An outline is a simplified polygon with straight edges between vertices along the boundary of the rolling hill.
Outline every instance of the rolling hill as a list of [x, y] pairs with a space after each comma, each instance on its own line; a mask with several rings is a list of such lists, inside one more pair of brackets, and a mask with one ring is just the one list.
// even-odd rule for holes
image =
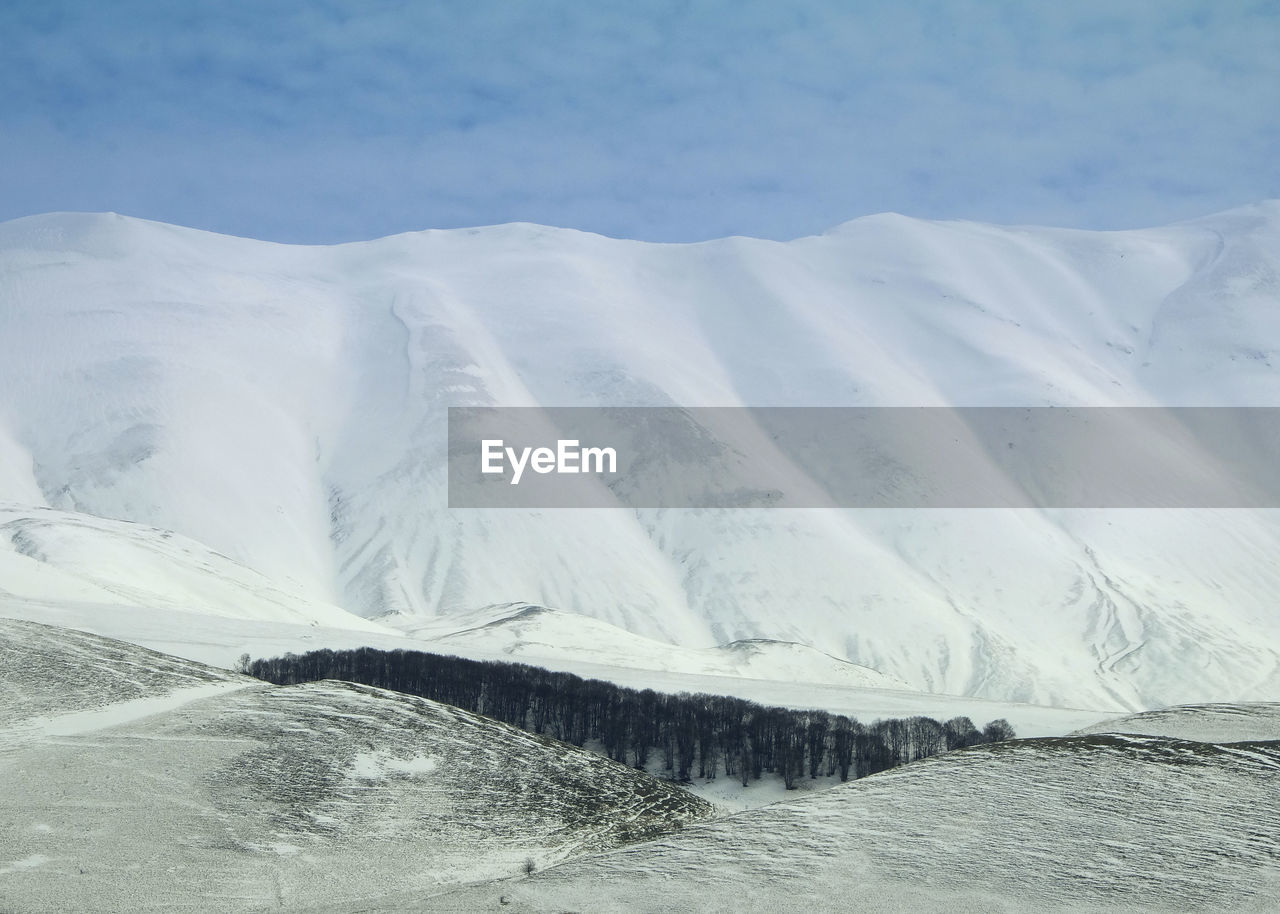
[[329, 682], [282, 688], [103, 638], [32, 623], [0, 620], [0, 910], [59, 911], [292, 910], [406, 890], [424, 896], [446, 885], [517, 874], [529, 859], [536, 866], [637, 840], [710, 814], [711, 806], [672, 785], [602, 758], [441, 704], [368, 687]]
[[659, 779], [457, 709], [383, 690], [330, 681], [281, 688], [100, 636], [29, 622], [0, 619], [0, 908], [28, 911], [95, 910], [392, 911], [741, 910], [744, 892], [754, 906], [785, 911], [826, 910], [838, 904], [881, 913], [926, 909], [1086, 911], [1268, 910], [1280, 885], [1280, 834], [1273, 787], [1280, 768], [1275, 705], [1241, 703], [1173, 708], [1100, 723], [1079, 734], [974, 747], [715, 820], [704, 801]]
[[1075, 735], [1100, 734], [1122, 734], [1164, 737], [1218, 743], [1254, 741], [1280, 741], [1280, 703], [1212, 703], [1200, 705], [1175, 706], [1098, 722], [1080, 730]]
[[[1271, 740], [1218, 744], [1160, 737], [1095, 735], [1016, 741], [954, 752], [800, 798], [687, 828], [678, 834], [555, 867], [530, 878], [449, 891], [424, 901], [391, 896], [362, 910], [411, 911], [487, 910], [491, 905], [514, 911], [738, 911], [747, 897], [753, 909], [793, 912], [852, 908], [870, 912], [953, 911], [1272, 911], [1280, 886], [1280, 831], [1274, 785], [1280, 770], [1280, 743]], [[1210, 711], [1191, 709], [1189, 719]]]

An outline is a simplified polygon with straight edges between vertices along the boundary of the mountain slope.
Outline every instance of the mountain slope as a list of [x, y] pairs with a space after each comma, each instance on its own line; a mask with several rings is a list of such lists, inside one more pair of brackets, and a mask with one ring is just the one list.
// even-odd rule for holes
[[332, 626], [391, 635], [391, 630], [334, 606], [301, 595], [297, 586], [280, 585], [247, 567], [174, 532], [72, 512], [0, 504], [0, 597], [170, 609], [234, 619]]
[[[20, 739], [0, 733], [0, 908], [26, 911], [295, 909], [400, 891], [424, 894], [449, 884], [516, 874], [530, 858], [537, 866], [641, 838], [710, 814], [708, 804], [673, 786], [597, 756], [441, 704], [377, 689], [332, 682], [278, 688], [101, 638], [28, 623], [0, 621], [0, 644], [15, 652], [0, 669], [4, 713], [27, 720]], [[27, 706], [29, 695], [64, 694], [61, 713]], [[81, 670], [84, 689], [65, 689], [64, 677], [48, 672], [73, 667]], [[153, 703], [141, 709], [121, 691], [123, 683], [139, 687]], [[187, 680], [205, 682], [202, 690], [177, 687]], [[48, 718], [31, 727], [34, 709]]]
[[741, 641], [709, 648], [686, 648], [637, 636], [598, 620], [534, 605], [517, 603], [483, 608], [472, 613], [452, 614], [427, 622], [406, 622], [404, 629], [411, 636], [431, 641], [425, 648], [442, 653], [485, 653], [506, 655], [512, 660], [546, 666], [546, 662], [583, 660], [600, 665], [696, 675], [733, 676], [755, 679], [825, 683], [856, 688], [905, 689], [906, 685], [876, 671], [841, 660], [801, 644], [762, 640]]
[[1270, 511], [598, 511], [447, 511], [444, 491], [445, 405], [816, 405], [1273, 404], [1279, 401], [1280, 204], [1272, 202], [1166, 228], [1096, 233], [873, 217], [786, 244], [737, 238], [692, 245], [648, 245], [526, 225], [404, 235], [361, 244], [308, 248], [259, 243], [114, 216], [46, 215], [0, 225], [0, 500], [118, 519], [178, 532], [257, 571], [299, 597], [376, 617], [390, 611], [421, 617], [519, 600], [591, 616], [640, 636], [692, 648], [752, 638], [800, 642], [920, 688], [1004, 699], [1128, 709], [1213, 699], [1280, 697], [1280, 625], [1267, 596], [1279, 587], [1280, 516]]

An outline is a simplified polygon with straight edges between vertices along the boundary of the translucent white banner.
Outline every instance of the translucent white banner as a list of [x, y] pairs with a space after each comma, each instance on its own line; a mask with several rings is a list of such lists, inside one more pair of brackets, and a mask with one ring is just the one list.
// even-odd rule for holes
[[1089, 408], [922, 407], [918, 408], [639, 408], [456, 408], [449, 408], [449, 504], [459, 508], [765, 508], [1280, 508], [1280, 408], [1173, 407]]

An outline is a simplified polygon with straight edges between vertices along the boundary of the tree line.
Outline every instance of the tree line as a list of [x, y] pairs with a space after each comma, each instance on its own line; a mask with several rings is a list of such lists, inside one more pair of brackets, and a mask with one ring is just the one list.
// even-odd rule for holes
[[734, 697], [638, 690], [518, 663], [479, 661], [410, 650], [357, 649], [341, 651], [323, 650], [250, 661], [242, 657], [243, 672], [280, 686], [328, 679], [354, 682], [420, 696], [484, 715], [580, 747], [592, 742], [614, 761], [650, 771], [657, 764], [676, 781], [723, 776], [738, 778], [744, 786], [766, 774], [780, 777], [791, 790], [800, 778], [839, 775], [841, 781], [858, 778], [949, 750], [1013, 738], [1013, 730], [1006, 720], [994, 720], [979, 730], [967, 716], [941, 722], [925, 716], [879, 720], [867, 725], [844, 715], [766, 706]]

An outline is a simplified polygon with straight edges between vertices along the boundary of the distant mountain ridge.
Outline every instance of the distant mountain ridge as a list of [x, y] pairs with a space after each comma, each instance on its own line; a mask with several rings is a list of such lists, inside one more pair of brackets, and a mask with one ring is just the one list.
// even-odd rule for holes
[[1280, 203], [1273, 201], [1163, 228], [1101, 233], [872, 216], [787, 244], [738, 238], [688, 245], [645, 244], [526, 224], [418, 233], [334, 247], [281, 246], [111, 215], [54, 214], [0, 224], [0, 502], [131, 521], [180, 534], [255, 570], [292, 597], [377, 618], [389, 612], [420, 619], [518, 600], [563, 608], [652, 639], [692, 649], [752, 638], [804, 643], [917, 688], [1020, 701], [1132, 708], [1215, 699], [1280, 698], [1280, 620], [1274, 610], [1280, 530], [1274, 511], [449, 512], [443, 498], [446, 405], [1280, 405]]

